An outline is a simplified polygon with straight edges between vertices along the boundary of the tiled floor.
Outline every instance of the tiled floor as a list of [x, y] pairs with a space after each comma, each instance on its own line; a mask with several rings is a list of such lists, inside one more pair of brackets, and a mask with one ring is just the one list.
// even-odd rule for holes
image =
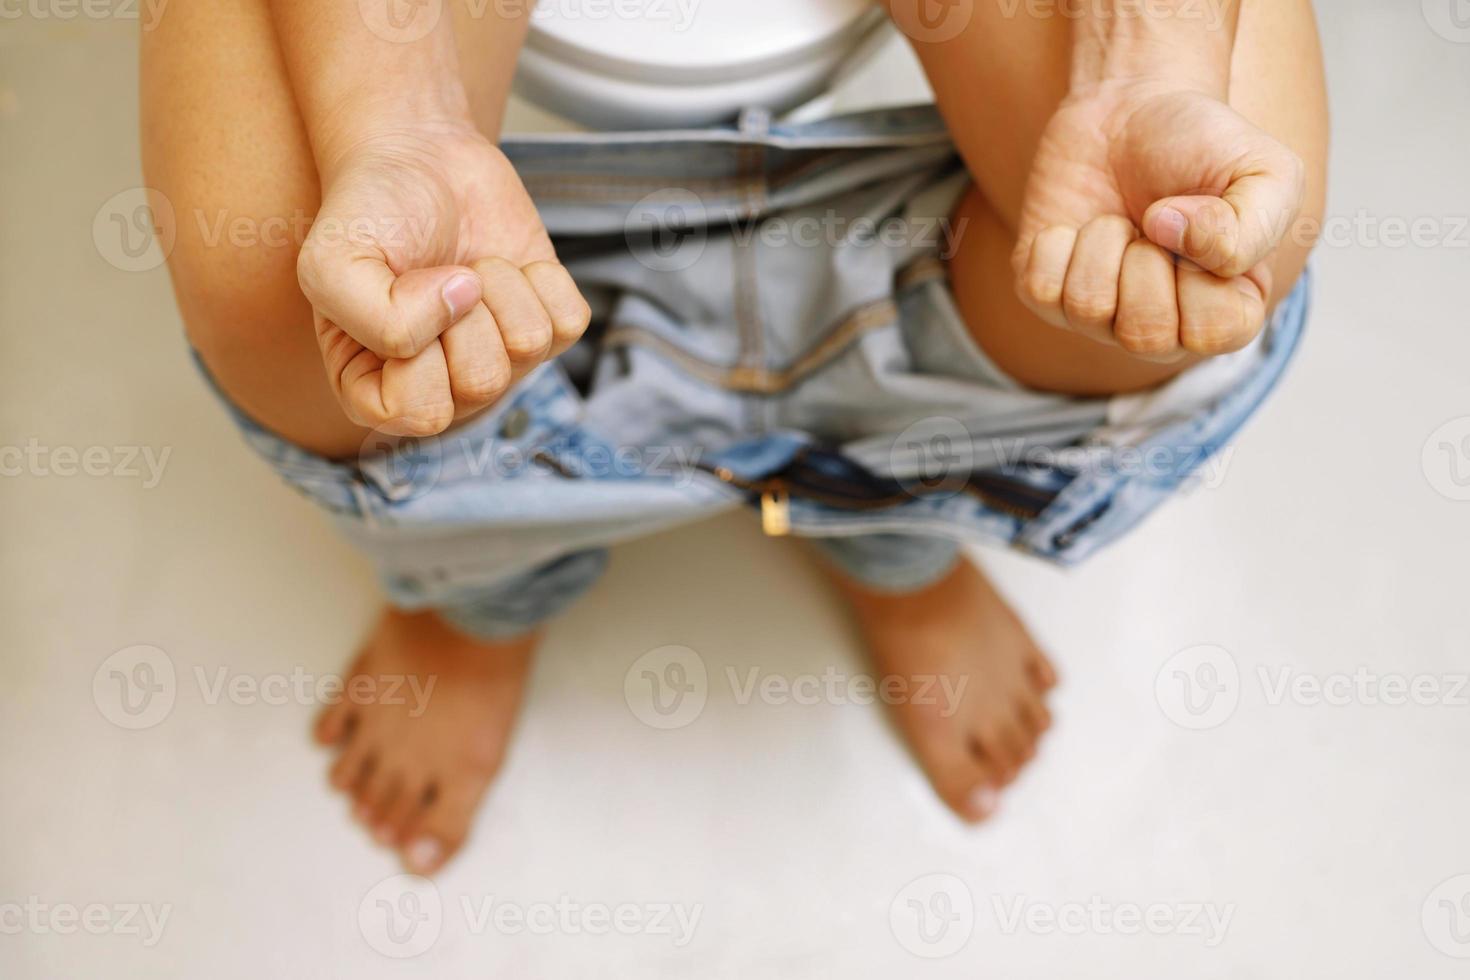
[[[1124, 544], [1070, 575], [999, 553], [983, 557], [1065, 670], [1054, 733], [993, 824], [966, 831], [938, 807], [874, 706], [739, 703], [727, 670], [795, 676], [861, 669], [853, 631], [798, 549], [739, 516], [619, 549], [611, 575], [550, 634], [510, 765], [482, 815], [474, 845], [420, 902], [422, 956], [386, 959], [380, 900], [408, 913], [414, 900], [378, 884], [397, 869], [355, 829], [323, 783], [325, 757], [306, 742], [309, 705], [215, 694], [219, 679], [317, 676], [340, 667], [377, 604], [369, 569], [247, 453], [189, 368], [164, 271], [122, 272], [94, 244], [94, 219], [110, 196], [138, 185], [134, 24], [26, 17], [0, 21], [0, 443], [29, 460], [0, 489], [0, 977], [114, 978], [711, 976], [728, 977], [1450, 978], [1464, 976], [1470, 942], [1470, 703], [1464, 561], [1470, 537], [1470, 324], [1467, 320], [1470, 32], [1455, 29], [1453, 0], [1323, 0], [1337, 127], [1329, 243], [1319, 253], [1319, 296], [1308, 344], [1290, 379], [1241, 440], [1217, 484], [1173, 503]], [[708, 706], [688, 727], [663, 732], [643, 725], [624, 700], [624, 671], [645, 651], [671, 643], [695, 649], [711, 671]], [[109, 655], [139, 643], [163, 650], [176, 672], [177, 694], [167, 719], [138, 731], [92, 687]], [[1176, 684], [1207, 659], [1224, 689], [1214, 713], [1192, 714]], [[597, 914], [624, 904], [629, 934], [594, 935]], [[1418, 245], [1395, 243], [1395, 222], [1427, 220]], [[64, 475], [68, 447], [103, 475]], [[1423, 703], [1394, 703], [1397, 678]], [[553, 929], [514, 929], [517, 912]]]

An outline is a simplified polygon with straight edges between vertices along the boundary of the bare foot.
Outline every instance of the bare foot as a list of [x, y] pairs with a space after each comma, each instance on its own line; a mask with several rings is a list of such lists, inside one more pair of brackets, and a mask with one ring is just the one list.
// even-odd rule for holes
[[1056, 683], [1056, 673], [1006, 602], [974, 566], [963, 559], [946, 578], [916, 593], [876, 593], [837, 574], [833, 576], [853, 607], [873, 656], [881, 684], [887, 679], [897, 697], [886, 697], [896, 722], [941, 799], [965, 820], [979, 822], [995, 811], [999, 792], [1035, 754], [1038, 739], [1052, 722], [1043, 697]]
[[408, 871], [428, 875], [444, 865], [466, 840], [476, 809], [505, 754], [537, 635], [494, 643], [474, 640], [448, 627], [433, 613], [410, 614], [387, 610], [347, 676], [343, 697], [320, 714], [314, 732], [319, 743], [339, 749], [330, 777], [332, 785], [353, 798], [353, 813], [383, 846], [398, 849]]

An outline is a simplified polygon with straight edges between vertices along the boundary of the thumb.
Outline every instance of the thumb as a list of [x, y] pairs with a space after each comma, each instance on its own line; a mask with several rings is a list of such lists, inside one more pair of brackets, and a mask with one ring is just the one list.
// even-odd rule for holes
[[1241, 276], [1266, 259], [1281, 243], [1300, 212], [1305, 190], [1305, 172], [1301, 160], [1283, 146], [1277, 159], [1235, 175], [1225, 191], [1219, 196], [1184, 196], [1164, 198], [1149, 206], [1141, 223], [1144, 234], [1157, 245], [1187, 259], [1222, 278]]
[[477, 274], [467, 267], [449, 266], [410, 270], [396, 275], [377, 250], [328, 244], [314, 244], [309, 238], [297, 262], [299, 286], [316, 311], [366, 348], [385, 358], [406, 358], [417, 354], [480, 301], [483, 287]]

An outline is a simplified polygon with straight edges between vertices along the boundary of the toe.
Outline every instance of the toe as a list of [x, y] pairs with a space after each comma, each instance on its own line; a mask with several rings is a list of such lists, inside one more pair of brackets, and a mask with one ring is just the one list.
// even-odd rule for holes
[[315, 722], [313, 734], [316, 741], [323, 746], [332, 746], [341, 741], [346, 734], [349, 726], [350, 711], [345, 700], [340, 700], [335, 703], [327, 705], [318, 714]]
[[406, 833], [402, 854], [405, 865], [411, 873], [426, 875], [435, 872], [454, 856], [468, 836], [472, 821], [486, 784], [477, 780], [462, 779], [456, 781], [434, 784], [428, 805]]
[[349, 742], [342, 750], [329, 773], [329, 781], [334, 788], [349, 795], [356, 797], [366, 775], [370, 774], [373, 753], [367, 743], [354, 740]]
[[375, 830], [375, 835], [386, 846], [400, 847], [406, 842], [408, 829], [418, 821], [428, 802], [428, 787], [419, 775], [406, 773], [396, 795], [383, 812]]
[[976, 731], [971, 741], [972, 750], [979, 759], [997, 774], [1002, 786], [1013, 780], [1026, 759], [1026, 748], [1024, 739], [1019, 737], [1007, 719], [991, 719], [981, 725]]
[[368, 753], [364, 757], [355, 780], [347, 790], [353, 801], [352, 810], [354, 818], [365, 826], [370, 826], [372, 810], [372, 802], [382, 791], [378, 788], [384, 777], [381, 768], [381, 761], [376, 753]]
[[947, 724], [933, 718], [917, 719], [903, 718], [901, 725], [918, 761], [941, 800], [961, 818], [971, 822], [983, 821], [995, 810], [997, 790], [1002, 783], [996, 772], [967, 749], [963, 732], [951, 723]]
[[359, 797], [360, 819], [371, 831], [380, 844], [391, 847], [395, 841], [387, 829], [387, 817], [403, 790], [405, 781], [400, 770], [381, 764]]
[[1028, 676], [1034, 686], [1044, 691], [1049, 691], [1057, 685], [1058, 677], [1053, 665], [1040, 651], [1036, 649], [1031, 656], [1027, 658], [1026, 665]]
[[1034, 742], [1052, 726], [1052, 716], [1042, 698], [1033, 694], [1028, 694], [1021, 698], [1018, 705], [1019, 720], [1030, 739]]

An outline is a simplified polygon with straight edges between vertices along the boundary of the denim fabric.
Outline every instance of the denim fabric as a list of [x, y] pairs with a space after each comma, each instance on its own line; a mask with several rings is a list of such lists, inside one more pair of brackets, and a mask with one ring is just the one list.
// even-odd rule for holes
[[1306, 318], [1307, 277], [1280, 307], [1257, 344], [1210, 368], [1234, 373], [1202, 397], [1195, 368], [1160, 389], [1177, 406], [1119, 425], [1116, 400], [1068, 398], [1025, 390], [1003, 375], [976, 346], [955, 308], [943, 261], [949, 215], [969, 182], [936, 111], [924, 106], [868, 112], [794, 126], [773, 125], [761, 112], [747, 113], [738, 126], [662, 133], [554, 135], [507, 140], [504, 147], [533, 195], [563, 259], [594, 306], [594, 326], [578, 347], [533, 373], [495, 407], [456, 430], [431, 439], [374, 441], [355, 462], [330, 462], [292, 446], [235, 412], [248, 440], [291, 483], [329, 510], [345, 534], [374, 559], [392, 601], [405, 608], [436, 607], [464, 630], [490, 637], [525, 630], [563, 607], [597, 577], [607, 546], [743, 506], [758, 509], [767, 532], [811, 536], [851, 576], [885, 590], [916, 588], [949, 570], [960, 542], [1005, 544], [1064, 565], [1080, 561], [1133, 527], [1219, 450], [1274, 387], [1297, 345]]

